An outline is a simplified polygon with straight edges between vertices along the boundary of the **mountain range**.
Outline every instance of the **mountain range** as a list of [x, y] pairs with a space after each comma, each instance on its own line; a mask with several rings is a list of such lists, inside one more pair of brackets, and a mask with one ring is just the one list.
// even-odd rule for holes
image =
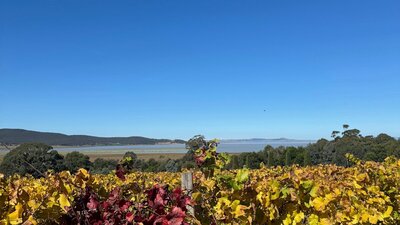
[[100, 137], [85, 135], [68, 135], [59, 133], [43, 132], [20, 129], [11, 129], [5, 128], [0, 130], [0, 143], [11, 145], [16, 145], [24, 143], [33, 142], [39, 142], [51, 145], [73, 146], [94, 145], [133, 145], [146, 144], [153, 145], [151, 144], [170, 143], [185, 143], [185, 140], [175, 139], [174, 140], [168, 139], [157, 139], [138, 136], [122, 137]]

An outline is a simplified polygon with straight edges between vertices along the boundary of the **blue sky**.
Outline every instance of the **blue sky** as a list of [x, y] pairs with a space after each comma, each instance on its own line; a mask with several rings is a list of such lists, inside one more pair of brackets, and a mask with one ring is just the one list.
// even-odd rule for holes
[[164, 138], [188, 138], [196, 134], [203, 134], [210, 138], [283, 137], [305, 139], [329, 137], [332, 130], [339, 129], [345, 122], [369, 135], [383, 132], [400, 137], [400, 1], [153, 1], [141, 0], [119, 1], [6, 1], [0, 2], [0, 127], [19, 128], [75, 134], [86, 134], [108, 136], [121, 136], [136, 135]]

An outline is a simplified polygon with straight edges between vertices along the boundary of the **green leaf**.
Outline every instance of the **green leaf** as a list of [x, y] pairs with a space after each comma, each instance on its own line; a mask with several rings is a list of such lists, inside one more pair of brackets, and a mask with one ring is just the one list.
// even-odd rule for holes
[[235, 179], [238, 183], [242, 183], [248, 180], [249, 178], [249, 170], [247, 169], [243, 169], [239, 170], [237, 174]]

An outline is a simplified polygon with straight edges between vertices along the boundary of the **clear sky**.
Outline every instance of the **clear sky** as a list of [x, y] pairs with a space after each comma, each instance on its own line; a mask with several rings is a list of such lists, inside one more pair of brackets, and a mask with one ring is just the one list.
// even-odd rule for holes
[[361, 130], [364, 135], [383, 132], [400, 137], [400, 1], [333, 0], [329, 1], [209, 1], [139, 0], [119, 1], [59, 0], [26, 1], [2, 0], [0, 5], [0, 128], [19, 128], [75, 134], [86, 134], [106, 136], [120, 136], [137, 135], [161, 138], [188, 138], [196, 134], [203, 134], [210, 138], [246, 138], [255, 137], [270, 138], [283, 137], [305, 139], [329, 137], [332, 130], [339, 130], [345, 122]]

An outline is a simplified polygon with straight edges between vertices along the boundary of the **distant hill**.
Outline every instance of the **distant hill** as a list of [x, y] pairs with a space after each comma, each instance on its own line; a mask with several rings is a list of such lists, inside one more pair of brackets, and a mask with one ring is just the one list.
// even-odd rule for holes
[[313, 143], [317, 141], [313, 140], [301, 140], [297, 139], [279, 138], [270, 139], [260, 138], [252, 138], [250, 139], [223, 139], [222, 138], [221, 143], [268, 143], [273, 142], [292, 143]]
[[51, 145], [77, 146], [88, 145], [129, 145], [148, 144], [173, 143], [185, 143], [185, 141], [177, 139], [176, 140], [164, 139], [156, 139], [137, 136], [125, 137], [100, 137], [84, 135], [67, 135], [59, 133], [42, 132], [26, 130], [22, 129], [0, 129], [0, 143], [11, 144], [20, 144], [30, 142], [39, 142]]

